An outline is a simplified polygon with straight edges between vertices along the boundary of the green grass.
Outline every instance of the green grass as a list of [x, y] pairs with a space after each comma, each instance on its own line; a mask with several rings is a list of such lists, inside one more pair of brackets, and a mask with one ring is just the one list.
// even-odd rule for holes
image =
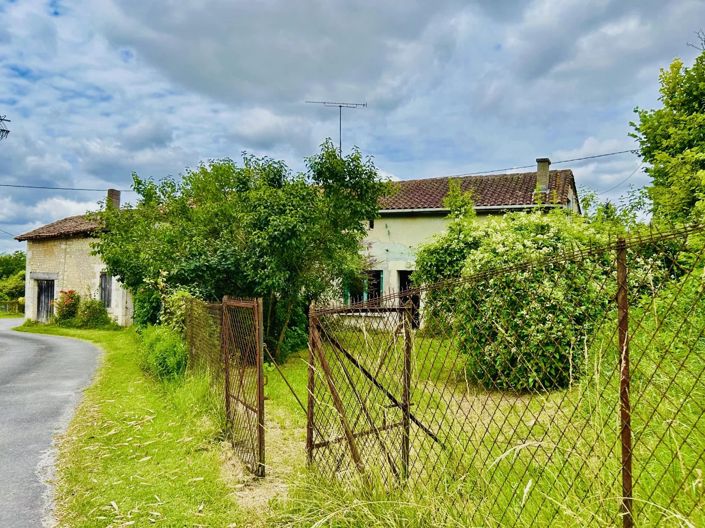
[[[292, 526], [425, 526], [443, 524], [462, 526], [609, 526], [619, 524], [620, 478], [618, 352], [614, 337], [616, 329], [616, 314], [598, 331], [588, 352], [582, 379], [570, 389], [528, 396], [489, 391], [464, 385], [455, 370], [433, 361], [439, 354], [453, 362], [457, 355], [451, 342], [417, 334], [412, 359], [413, 413], [438, 434], [450, 449], [444, 452], [412, 425], [412, 485], [389, 489], [390, 470], [372, 435], [357, 440], [368, 469], [367, 483], [349, 476], [356, 474], [344, 442], [318, 452], [316, 461], [343, 459], [341, 481], [331, 480], [330, 476], [306, 472], [294, 482], [288, 498], [273, 505], [269, 524]], [[645, 299], [643, 307], [632, 306], [630, 317], [632, 360], [632, 425], [634, 433], [634, 509], [638, 526], [705, 526], [705, 459], [705, 436], [701, 419], [705, 412], [705, 385], [702, 381], [705, 352], [705, 302], [701, 277], [694, 275], [683, 286], [678, 282], [660, 292], [654, 304]], [[335, 334], [343, 346], [373, 373], [384, 350], [394, 351], [389, 367], [380, 369], [379, 379], [395, 394], [400, 394], [399, 336], [341, 326]], [[388, 402], [348, 365], [362, 398], [377, 423], [395, 423], [401, 413], [381, 404]], [[335, 358], [335, 350], [323, 343], [351, 423], [358, 423], [357, 431], [367, 428], [356, 396], [345, 386], [344, 375]], [[318, 404], [328, 408], [328, 437], [341, 436], [330, 397], [324, 389], [317, 390]], [[389, 449], [399, 449], [399, 430], [382, 433]], [[452, 382], [443, 388], [441, 381], [448, 379]], [[319, 373], [315, 383], [324, 384]]]
[[214, 412], [219, 402], [213, 401], [209, 379], [204, 376], [190, 376], [182, 381], [164, 384], [145, 377], [138, 365], [136, 333], [130, 329], [117, 331], [68, 329], [51, 326], [28, 326], [20, 330], [73, 337], [93, 342], [105, 351], [95, 382], [88, 389], [67, 431], [59, 443], [56, 490], [57, 516], [60, 526], [76, 527], [141, 526], [242, 526], [242, 512], [231, 497], [232, 491], [222, 478], [222, 447], [218, 439], [220, 426]]
[[6, 312], [0, 311], [0, 319], [11, 318], [22, 318], [24, 314], [20, 313], [16, 313]]

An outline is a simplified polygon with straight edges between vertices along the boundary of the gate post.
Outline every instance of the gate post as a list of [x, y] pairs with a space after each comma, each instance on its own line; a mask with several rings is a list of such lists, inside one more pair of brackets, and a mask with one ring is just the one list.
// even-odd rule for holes
[[413, 346], [411, 329], [413, 322], [412, 303], [410, 299], [403, 307], [404, 351], [402, 398], [402, 408], [403, 412], [402, 423], [402, 440], [401, 444], [402, 452], [402, 479], [407, 480], [409, 476], [410, 444], [410, 424], [411, 360]]
[[629, 337], [628, 332], [628, 293], [626, 256], [627, 246], [624, 238], [619, 238], [617, 245], [617, 276], [618, 338], [620, 357], [620, 409], [621, 443], [622, 493], [621, 511], [623, 528], [632, 528], [634, 524], [633, 513], [632, 474], [632, 443], [630, 393]]
[[258, 403], [257, 407], [258, 429], [258, 465], [255, 474], [259, 477], [265, 477], [265, 443], [264, 386], [263, 356], [264, 348], [263, 319], [263, 305], [262, 298], [256, 298], [254, 305], [254, 316], [256, 329], [257, 343], [257, 399]]
[[220, 336], [220, 353], [223, 368], [224, 386], [225, 409], [226, 415], [226, 435], [231, 438], [231, 419], [232, 419], [230, 391], [230, 357], [228, 353], [227, 333], [229, 328], [227, 311], [225, 301], [227, 296], [221, 301], [220, 308], [221, 313]]
[[318, 331], [318, 321], [316, 316], [314, 303], [311, 303], [309, 310], [309, 341], [307, 378], [307, 414], [306, 437], [306, 447], [307, 463], [310, 467], [313, 461], [313, 446], [314, 424], [314, 401], [315, 379], [315, 370], [314, 366], [315, 358], [314, 349], [315, 343], [320, 339], [315, 335]]

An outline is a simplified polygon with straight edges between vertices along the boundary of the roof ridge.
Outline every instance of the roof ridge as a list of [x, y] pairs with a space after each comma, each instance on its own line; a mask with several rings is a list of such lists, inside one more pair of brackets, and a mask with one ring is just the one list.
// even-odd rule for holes
[[[489, 174], [474, 174], [470, 173], [466, 174], [460, 174], [441, 176], [435, 176], [407, 179], [394, 180], [392, 183], [414, 182], [463, 178], [491, 178], [511, 176], [517, 176], [532, 175], [537, 173], [537, 171], [524, 171], [524, 172]], [[565, 169], [550, 169], [548, 174], [554, 174], [562, 172], [568, 172], [572, 173], [572, 169], [569, 168]]]

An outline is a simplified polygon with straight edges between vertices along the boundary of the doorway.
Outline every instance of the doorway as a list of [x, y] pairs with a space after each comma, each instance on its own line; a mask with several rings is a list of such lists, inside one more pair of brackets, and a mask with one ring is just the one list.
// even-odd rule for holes
[[55, 280], [37, 280], [38, 291], [37, 296], [37, 320], [44, 323], [49, 322], [53, 313], [53, 304], [55, 289]]
[[420, 295], [418, 291], [408, 292], [410, 290], [414, 287], [412, 280], [413, 270], [399, 270], [398, 273], [400, 294], [401, 293], [400, 299], [402, 304], [403, 305], [411, 301], [412, 305], [412, 328], [418, 329], [420, 325]]

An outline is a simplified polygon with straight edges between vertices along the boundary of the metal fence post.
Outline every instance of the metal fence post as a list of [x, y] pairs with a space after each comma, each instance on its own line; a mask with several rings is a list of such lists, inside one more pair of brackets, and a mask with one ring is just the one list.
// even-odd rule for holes
[[411, 358], [413, 345], [412, 340], [412, 303], [410, 299], [405, 305], [403, 310], [404, 346], [402, 401], [402, 409], [403, 413], [402, 422], [402, 440], [401, 444], [402, 452], [402, 479], [407, 480], [409, 476], [410, 446], [410, 416], [411, 368]]
[[620, 410], [621, 444], [622, 484], [622, 495], [621, 510], [623, 528], [632, 528], [634, 524], [633, 513], [632, 478], [632, 438], [631, 423], [630, 388], [628, 317], [629, 310], [628, 301], [627, 267], [626, 262], [627, 245], [625, 239], [619, 238], [617, 246], [617, 274], [618, 336], [620, 356]]
[[224, 298], [221, 304], [220, 346], [221, 350], [221, 357], [224, 379], [224, 390], [226, 421], [226, 433], [229, 438], [232, 432], [231, 427], [232, 414], [231, 410], [230, 385], [230, 357], [228, 353], [227, 335], [229, 327], [227, 310]]
[[316, 316], [314, 302], [309, 307], [309, 348], [308, 352], [307, 407], [306, 444], [307, 465], [311, 465], [313, 461], [314, 423], [314, 407], [315, 371], [314, 367], [315, 363], [314, 345], [318, 340], [315, 335], [318, 331], [318, 321]]
[[256, 475], [260, 477], [265, 477], [265, 440], [264, 377], [263, 363], [264, 345], [263, 320], [263, 303], [261, 298], [255, 299], [254, 311], [257, 333], [257, 396], [258, 404], [257, 408], [258, 428], [258, 457], [259, 457]]

